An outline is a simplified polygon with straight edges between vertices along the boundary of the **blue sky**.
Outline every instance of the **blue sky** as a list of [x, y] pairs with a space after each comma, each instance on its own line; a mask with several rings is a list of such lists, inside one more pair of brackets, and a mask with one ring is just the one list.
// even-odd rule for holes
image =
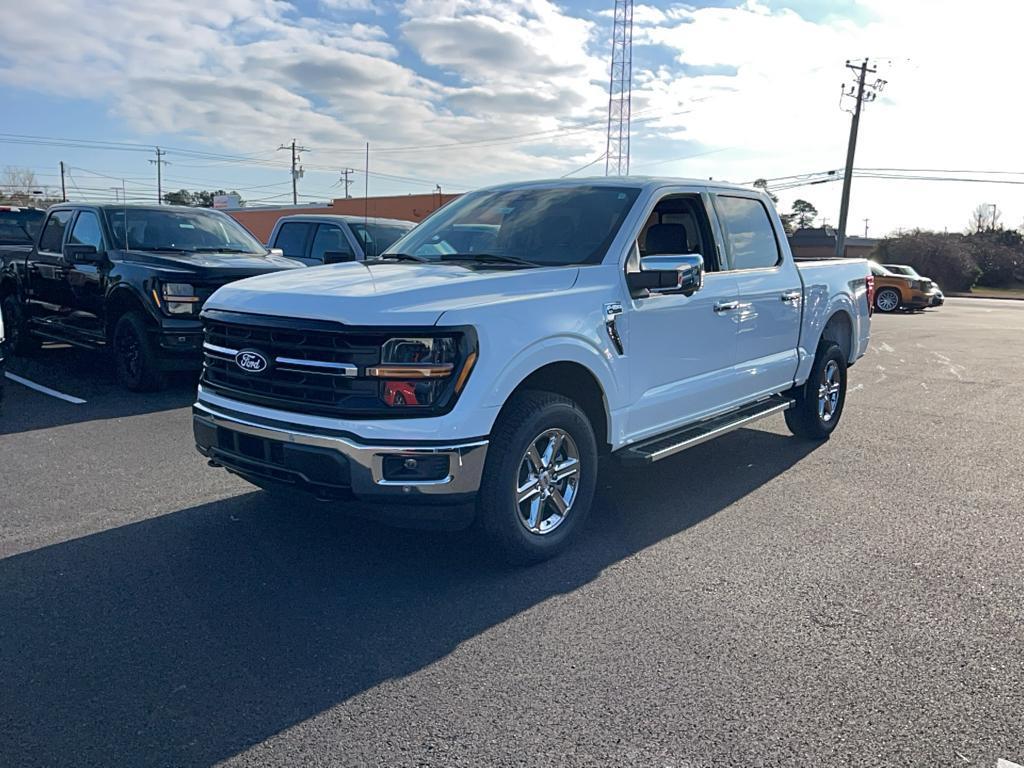
[[[31, 143], [0, 136], [0, 166], [31, 167], [42, 184], [54, 189], [60, 159], [68, 164], [71, 197], [110, 197], [121, 182], [132, 200], [156, 198], [152, 145], [168, 149], [165, 188], [237, 188], [250, 202], [285, 203], [291, 198], [286, 153], [276, 149], [293, 137], [306, 147], [300, 191], [304, 202], [340, 196], [339, 171], [364, 167], [364, 142], [371, 142], [370, 194], [460, 190], [509, 179], [559, 176], [598, 159], [585, 173], [603, 173], [611, 2], [527, 0], [227, 0], [201, 5], [191, 0], [48, 0], [0, 24], [0, 98], [5, 107], [4, 133], [137, 144], [115, 150]], [[1005, 98], [1000, 72], [1016, 71], [1012, 58], [1023, 11], [998, 0], [979, 0], [966, 15], [962, 5], [941, 0], [721, 1], [697, 4], [637, 4], [634, 37], [634, 115], [632, 169], [639, 173], [724, 178], [740, 182], [842, 167], [849, 117], [837, 104], [846, 59], [874, 55], [890, 86], [865, 115], [857, 167], [1005, 169], [1020, 117], [1014, 100]], [[977, 202], [999, 202], [1014, 225], [1024, 214], [1019, 187], [862, 179], [856, 183], [851, 219], [871, 218], [873, 232], [912, 226], [960, 229]], [[838, 184], [784, 191], [782, 208], [799, 195], [813, 201], [834, 224]], [[956, 91], [957, 110], [947, 109], [950, 91]]]

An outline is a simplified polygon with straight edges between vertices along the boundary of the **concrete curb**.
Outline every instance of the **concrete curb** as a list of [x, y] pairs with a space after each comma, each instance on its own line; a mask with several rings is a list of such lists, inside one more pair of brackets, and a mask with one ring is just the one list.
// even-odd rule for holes
[[945, 297], [984, 299], [1006, 300], [1017, 301], [1024, 301], [1024, 296], [990, 295], [985, 295], [970, 293], [955, 293], [947, 292]]

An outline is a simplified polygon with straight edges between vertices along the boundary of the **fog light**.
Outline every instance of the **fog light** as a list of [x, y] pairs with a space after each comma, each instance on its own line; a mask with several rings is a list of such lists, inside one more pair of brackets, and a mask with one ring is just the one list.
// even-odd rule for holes
[[384, 456], [382, 464], [384, 481], [431, 481], [442, 480], [449, 476], [450, 463], [448, 455], [430, 454], [416, 457], [406, 456]]

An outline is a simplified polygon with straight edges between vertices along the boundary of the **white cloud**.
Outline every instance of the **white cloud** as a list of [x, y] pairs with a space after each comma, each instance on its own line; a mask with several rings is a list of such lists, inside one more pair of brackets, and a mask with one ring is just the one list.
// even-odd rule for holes
[[[549, 0], [407, 0], [397, 5], [398, 21], [378, 12], [369, 21], [358, 13], [380, 10], [368, 0], [321, 0], [324, 18], [303, 17], [295, 5], [277, 0], [224, 0], [204, 5], [187, 0], [120, 0], [99, 6], [90, 0], [52, 0], [34, 5], [32, 14], [7, 14], [0, 30], [0, 84], [94, 102], [139, 135], [179, 133], [208, 140], [212, 148], [232, 153], [268, 152], [292, 135], [315, 150], [303, 159], [325, 168], [360, 165], [363, 141], [372, 141], [376, 170], [470, 186], [508, 178], [559, 175], [594, 158], [604, 149], [602, 118], [607, 100], [608, 14], [573, 15]], [[837, 106], [844, 59], [877, 55], [890, 86], [865, 113], [856, 164], [861, 167], [1004, 168], [1017, 144], [1021, 115], [1012, 80], [1024, 7], [997, 0], [978, 0], [970, 8], [944, 0], [854, 0], [858, 24], [835, 13], [814, 21], [791, 9], [774, 10], [752, 0], [739, 7], [695, 8], [684, 4], [635, 6], [634, 167], [639, 171], [745, 180], [842, 167], [850, 117]], [[977, 201], [999, 202], [1012, 223], [1024, 218], [1024, 195], [1017, 188], [857, 180], [850, 219], [872, 218], [874, 231], [902, 226], [958, 226]], [[798, 195], [812, 200], [835, 221], [839, 185], [823, 185], [783, 194], [784, 204]], [[519, 145], [495, 140], [530, 133]]]

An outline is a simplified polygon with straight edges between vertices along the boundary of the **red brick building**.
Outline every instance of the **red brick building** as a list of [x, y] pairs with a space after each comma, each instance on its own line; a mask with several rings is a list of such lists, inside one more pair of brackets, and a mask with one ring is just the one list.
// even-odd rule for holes
[[240, 222], [262, 241], [266, 242], [277, 220], [284, 216], [296, 214], [337, 214], [397, 219], [418, 222], [435, 210], [459, 195], [433, 193], [429, 194], [336, 199], [324, 206], [311, 205], [260, 207], [226, 209], [225, 212]]

